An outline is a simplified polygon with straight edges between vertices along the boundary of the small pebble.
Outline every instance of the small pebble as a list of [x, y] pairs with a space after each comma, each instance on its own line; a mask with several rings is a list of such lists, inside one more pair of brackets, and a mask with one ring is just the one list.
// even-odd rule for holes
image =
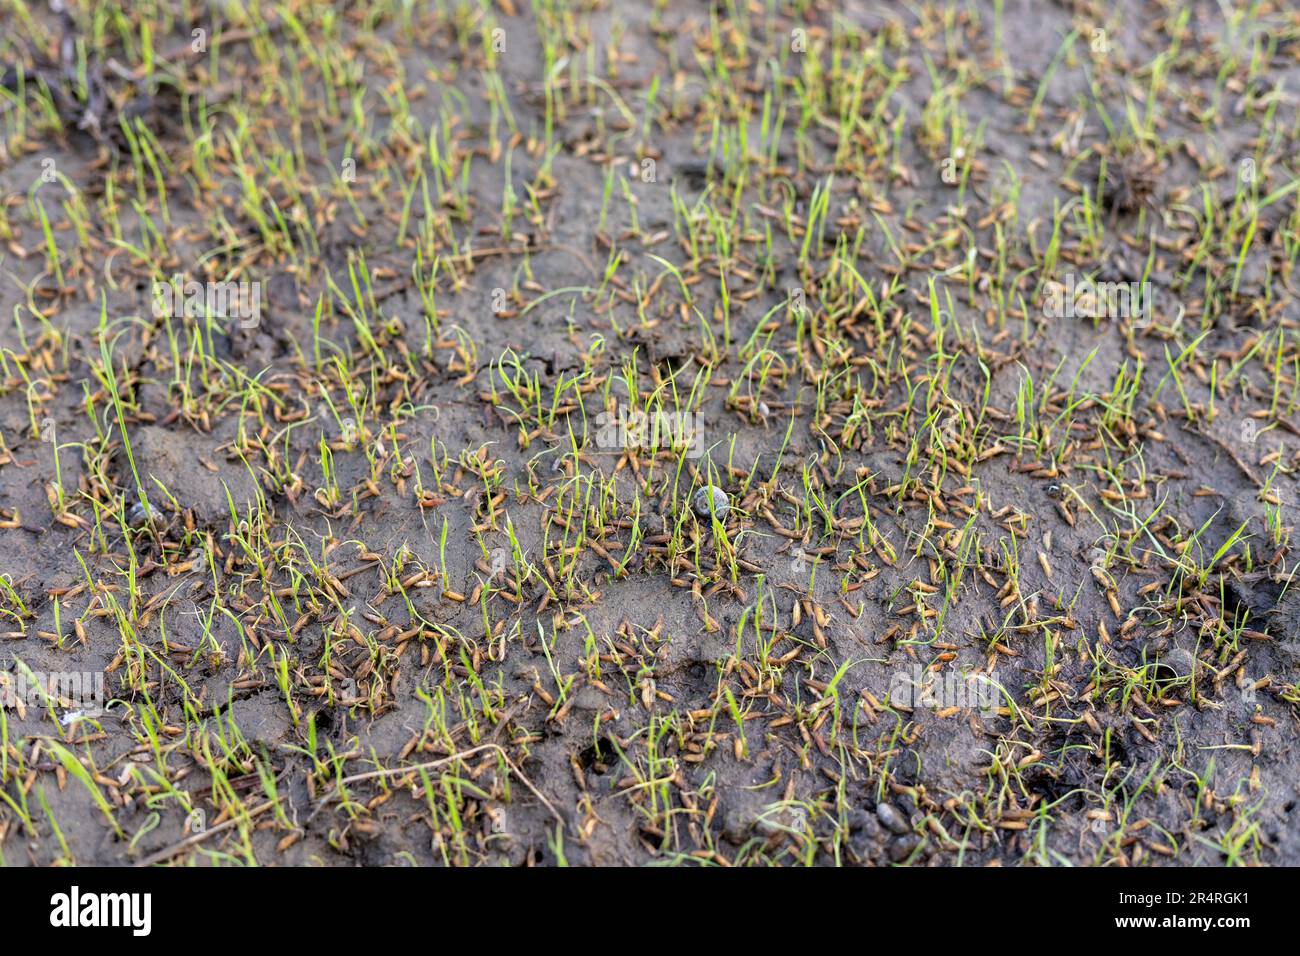
[[698, 517], [707, 519], [711, 517], [710, 504], [710, 496], [712, 501], [712, 515], [722, 520], [728, 512], [730, 507], [728, 496], [722, 489], [710, 485], [699, 489], [696, 493], [693, 500], [693, 509]]
[[894, 834], [907, 834], [910, 828], [907, 821], [901, 813], [889, 803], [881, 802], [876, 806], [876, 814], [881, 823]]

